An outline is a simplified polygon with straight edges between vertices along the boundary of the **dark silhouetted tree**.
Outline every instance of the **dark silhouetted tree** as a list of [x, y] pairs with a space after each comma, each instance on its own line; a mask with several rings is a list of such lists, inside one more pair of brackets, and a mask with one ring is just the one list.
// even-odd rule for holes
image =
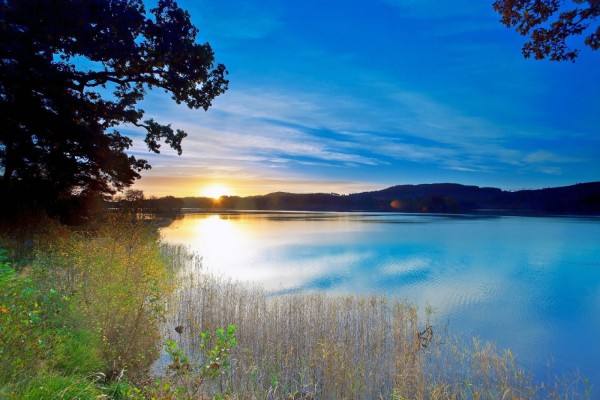
[[493, 4], [494, 9], [501, 15], [501, 22], [507, 26], [513, 28], [522, 35], [529, 37], [529, 41], [524, 44], [522, 51], [525, 58], [543, 59], [548, 58], [555, 61], [575, 60], [580, 50], [571, 48], [566, 41], [573, 36], [585, 35], [584, 44], [597, 51], [600, 47], [600, 25], [596, 22], [600, 14], [600, 0], [496, 0]]
[[125, 153], [133, 142], [116, 129], [123, 125], [141, 128], [149, 151], [158, 153], [163, 142], [181, 154], [181, 142], [187, 133], [144, 117], [144, 110], [135, 107], [149, 89], [158, 88], [170, 93], [175, 102], [184, 104], [193, 109], [209, 109], [214, 98], [227, 90], [226, 67], [216, 63], [210, 44], [196, 44], [198, 29], [191, 23], [189, 14], [171, 0], [159, 0], [157, 6], [147, 13], [142, 0], [2, 0], [0, 4], [0, 181], [1, 197], [29, 201], [29, 205], [48, 206], [59, 199], [86, 193], [111, 194], [132, 184], [142, 170], [150, 168], [148, 162]]

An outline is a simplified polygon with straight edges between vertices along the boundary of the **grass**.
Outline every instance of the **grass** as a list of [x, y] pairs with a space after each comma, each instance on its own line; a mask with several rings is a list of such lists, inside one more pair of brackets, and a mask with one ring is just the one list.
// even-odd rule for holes
[[[155, 228], [118, 215], [105, 223], [84, 231], [73, 231], [50, 221], [45, 221], [36, 229], [19, 231], [19, 242], [12, 233], [0, 235], [0, 248], [8, 249], [0, 260], [0, 398], [98, 398], [89, 393], [104, 393], [101, 384], [120, 379], [124, 375], [130, 380], [140, 382], [147, 377], [148, 369], [159, 353], [160, 333], [164, 315], [165, 297], [171, 289], [171, 273], [161, 252], [158, 234]], [[30, 244], [25, 248], [18, 244], [24, 242]]]
[[[281, 296], [271, 296], [259, 288], [207, 274], [202, 270], [200, 258], [191, 256], [179, 247], [170, 256], [181, 264], [175, 296], [171, 302], [170, 316], [165, 327], [165, 336], [179, 343], [184, 353], [201, 362], [200, 333], [233, 323], [237, 325], [237, 347], [233, 350], [231, 368], [215, 382], [204, 383], [203, 392], [210, 394], [227, 392], [230, 398], [251, 399], [542, 399], [563, 399], [588, 398], [590, 393], [585, 381], [577, 376], [545, 382], [534, 382], [531, 375], [521, 368], [510, 350], [499, 350], [493, 344], [453, 337], [444, 327], [432, 326], [427, 313], [423, 321], [414, 306], [403, 301], [383, 296], [331, 296], [320, 293], [304, 293]], [[176, 332], [175, 327], [183, 328], [181, 333]]]
[[[155, 227], [119, 217], [81, 233], [47, 221], [33, 233], [21, 229], [15, 234], [0, 233], [0, 247], [9, 250], [0, 255], [0, 399], [225, 399], [525, 399], [565, 399], [590, 398], [589, 387], [576, 375], [567, 379], [536, 383], [519, 365], [510, 351], [497, 349], [490, 343], [455, 338], [443, 327], [432, 325], [428, 311], [423, 317], [412, 304], [383, 296], [332, 296], [312, 292], [273, 297], [258, 287], [207, 274], [202, 268], [201, 259], [180, 246], [161, 245]], [[149, 365], [156, 359], [162, 341], [167, 341], [171, 361], [162, 361], [163, 372], [157, 380], [148, 374]]]

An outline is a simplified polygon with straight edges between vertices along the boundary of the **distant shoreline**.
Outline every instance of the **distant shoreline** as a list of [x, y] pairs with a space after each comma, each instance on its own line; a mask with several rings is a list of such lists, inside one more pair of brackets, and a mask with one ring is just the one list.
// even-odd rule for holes
[[[452, 183], [409, 185], [400, 185], [377, 191], [341, 195], [333, 193], [320, 193], [298, 194], [278, 192], [265, 195], [244, 197], [236, 196], [223, 196], [218, 199], [203, 197], [192, 197], [176, 198], [172, 196], [144, 200], [137, 206], [144, 209], [171, 213], [186, 210], [200, 210], [220, 212], [234, 211], [255, 212], [265, 211], [310, 212], [393, 212], [417, 214], [517, 215], [522, 216], [600, 216], [600, 182], [590, 182], [568, 186], [533, 190], [505, 191], [497, 188], [470, 186]], [[107, 203], [110, 208], [112, 203]]]
[[372, 214], [383, 215], [387, 214], [394, 215], [429, 216], [452, 217], [508, 217], [512, 216], [517, 217], [576, 218], [585, 218], [600, 219], [600, 214], [558, 214], [546, 213], [538, 211], [524, 210], [517, 211], [513, 210], [474, 210], [469, 212], [457, 213], [410, 212], [388, 211], [344, 210], [340, 211], [332, 210], [288, 210], [246, 209], [196, 208], [183, 208], [178, 212], [182, 214], [274, 214], [278, 213], [285, 214], [341, 214], [343, 213], [361, 215], [362, 214], [367, 215]]

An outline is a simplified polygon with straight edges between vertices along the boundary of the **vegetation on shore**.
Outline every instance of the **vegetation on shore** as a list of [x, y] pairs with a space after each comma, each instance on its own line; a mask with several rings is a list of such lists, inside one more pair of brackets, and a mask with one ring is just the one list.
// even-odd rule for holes
[[148, 369], [157, 356], [161, 325], [164, 319], [166, 297], [171, 289], [171, 274], [161, 253], [156, 229], [120, 217], [116, 217], [87, 231], [77, 232], [49, 221], [44, 222], [33, 232], [10, 230], [0, 236], [1, 247], [5, 249], [0, 266], [0, 398], [14, 399], [31, 398], [94, 398], [117, 393], [118, 384], [123, 376], [137, 382], [147, 376]]
[[549, 399], [589, 397], [589, 389], [579, 377], [538, 383], [519, 367], [512, 353], [495, 349], [493, 345], [453, 338], [443, 327], [433, 325], [427, 312], [423, 319], [412, 305], [387, 297], [329, 296], [317, 293], [271, 296], [262, 289], [209, 275], [202, 270], [201, 259], [181, 247], [161, 245], [155, 226], [121, 216], [79, 232], [46, 220], [35, 232], [11, 229], [0, 234], [0, 303], [0, 399], [195, 399], [218, 398], [245, 399]]
[[588, 182], [569, 186], [530, 190], [506, 191], [497, 188], [472, 186], [450, 183], [407, 185], [399, 185], [376, 191], [343, 195], [332, 193], [311, 193], [299, 194], [280, 192], [245, 197], [235, 196], [222, 196], [218, 199], [203, 197], [193, 197], [177, 198], [172, 196], [145, 199], [142, 190], [127, 190], [125, 196], [102, 203], [104, 207], [136, 207], [150, 213], [165, 214], [179, 211], [183, 208], [213, 210], [312, 211], [358, 211], [381, 212], [432, 213], [478, 213], [532, 215], [600, 215], [600, 182]]
[[418, 311], [416, 307], [401, 300], [380, 295], [368, 296], [333, 296], [315, 292], [272, 297], [260, 288], [203, 273], [200, 259], [192, 257], [180, 250], [171, 256], [184, 266], [177, 277], [175, 309], [171, 310], [165, 329], [165, 336], [178, 341], [184, 353], [197, 360], [201, 359], [199, 332], [234, 322], [239, 328], [236, 334], [238, 345], [232, 354], [230, 371], [217, 382], [204, 382], [206, 394], [222, 393], [223, 387], [233, 398], [250, 399], [566, 399], [589, 397], [586, 381], [575, 375], [536, 382], [533, 376], [520, 367], [514, 355], [508, 350], [499, 350], [491, 343], [483, 343], [475, 338], [454, 337], [444, 326], [433, 325], [432, 310]]

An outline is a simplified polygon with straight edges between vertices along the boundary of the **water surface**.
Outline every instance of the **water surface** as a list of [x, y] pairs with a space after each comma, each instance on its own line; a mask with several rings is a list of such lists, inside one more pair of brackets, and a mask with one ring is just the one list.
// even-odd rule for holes
[[600, 378], [600, 218], [564, 218], [417, 215], [413, 214], [303, 213], [224, 213], [220, 214], [188, 214], [161, 231], [165, 241], [189, 245], [203, 257], [203, 264], [208, 270], [243, 281], [258, 282], [274, 295], [305, 290], [315, 290], [333, 293], [381, 293], [406, 299], [424, 309], [427, 304], [436, 309], [436, 321], [440, 326], [447, 321], [453, 331], [493, 341], [501, 348], [510, 348], [522, 364], [543, 378], [548, 372], [548, 363], [552, 364], [551, 373], [559, 373], [577, 368], [599, 386]]

